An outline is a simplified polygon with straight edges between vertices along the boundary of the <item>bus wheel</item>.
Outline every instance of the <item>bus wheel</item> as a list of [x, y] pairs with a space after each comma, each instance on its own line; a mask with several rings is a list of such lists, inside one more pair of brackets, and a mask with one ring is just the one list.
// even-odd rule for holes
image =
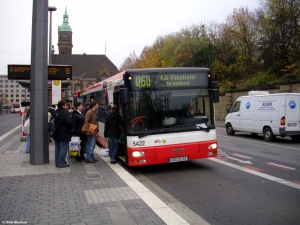
[[274, 138], [273, 132], [272, 132], [271, 128], [268, 127], [264, 129], [263, 132], [263, 136], [264, 140], [269, 142], [273, 140]]
[[231, 124], [227, 124], [226, 127], [226, 131], [228, 135], [234, 135], [235, 132], [234, 131]]
[[293, 135], [295, 136], [290, 136], [293, 142], [299, 142], [300, 140], [300, 135]]

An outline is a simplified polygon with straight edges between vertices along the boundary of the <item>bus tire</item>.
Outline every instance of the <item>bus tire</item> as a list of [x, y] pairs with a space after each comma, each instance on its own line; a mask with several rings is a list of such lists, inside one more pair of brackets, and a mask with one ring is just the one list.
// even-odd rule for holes
[[274, 140], [275, 136], [274, 136], [271, 128], [269, 127], [265, 127], [267, 128], [264, 128], [263, 132], [263, 136], [264, 140], [270, 142]]
[[226, 131], [228, 135], [234, 135], [235, 131], [233, 129], [232, 125], [229, 123], [230, 124], [226, 124]]

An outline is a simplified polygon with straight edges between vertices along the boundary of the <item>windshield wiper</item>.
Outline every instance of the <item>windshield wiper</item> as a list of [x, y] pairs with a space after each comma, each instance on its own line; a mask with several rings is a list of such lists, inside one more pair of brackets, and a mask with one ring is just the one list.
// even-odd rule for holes
[[153, 134], [157, 132], [162, 133], [168, 133], [169, 132], [169, 128], [165, 128], [163, 129], [159, 129], [150, 131], [146, 133], [142, 134], [137, 137], [141, 138], [147, 136], [151, 134]]

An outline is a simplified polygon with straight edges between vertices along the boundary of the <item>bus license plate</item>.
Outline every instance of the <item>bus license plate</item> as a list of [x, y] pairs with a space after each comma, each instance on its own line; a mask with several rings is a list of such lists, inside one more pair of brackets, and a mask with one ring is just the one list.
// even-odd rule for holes
[[297, 123], [287, 123], [287, 126], [290, 127], [297, 127]]
[[188, 159], [188, 157], [186, 156], [182, 157], [170, 158], [168, 160], [169, 163], [179, 162], [183, 161], [187, 161]]

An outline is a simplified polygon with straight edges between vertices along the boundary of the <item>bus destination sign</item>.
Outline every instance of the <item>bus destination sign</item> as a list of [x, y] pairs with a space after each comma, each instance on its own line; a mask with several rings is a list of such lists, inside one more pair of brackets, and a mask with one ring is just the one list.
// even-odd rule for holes
[[197, 74], [190, 73], [188, 74], [171, 74], [139, 75], [133, 75], [133, 83], [135, 88], [171, 88], [190, 87], [194, 87], [203, 86], [203, 85], [208, 83], [208, 77], [207, 73]]
[[[48, 68], [48, 80], [72, 80], [72, 66], [66, 65], [49, 65]], [[11, 80], [30, 80], [30, 65], [8, 65], [8, 79]]]

